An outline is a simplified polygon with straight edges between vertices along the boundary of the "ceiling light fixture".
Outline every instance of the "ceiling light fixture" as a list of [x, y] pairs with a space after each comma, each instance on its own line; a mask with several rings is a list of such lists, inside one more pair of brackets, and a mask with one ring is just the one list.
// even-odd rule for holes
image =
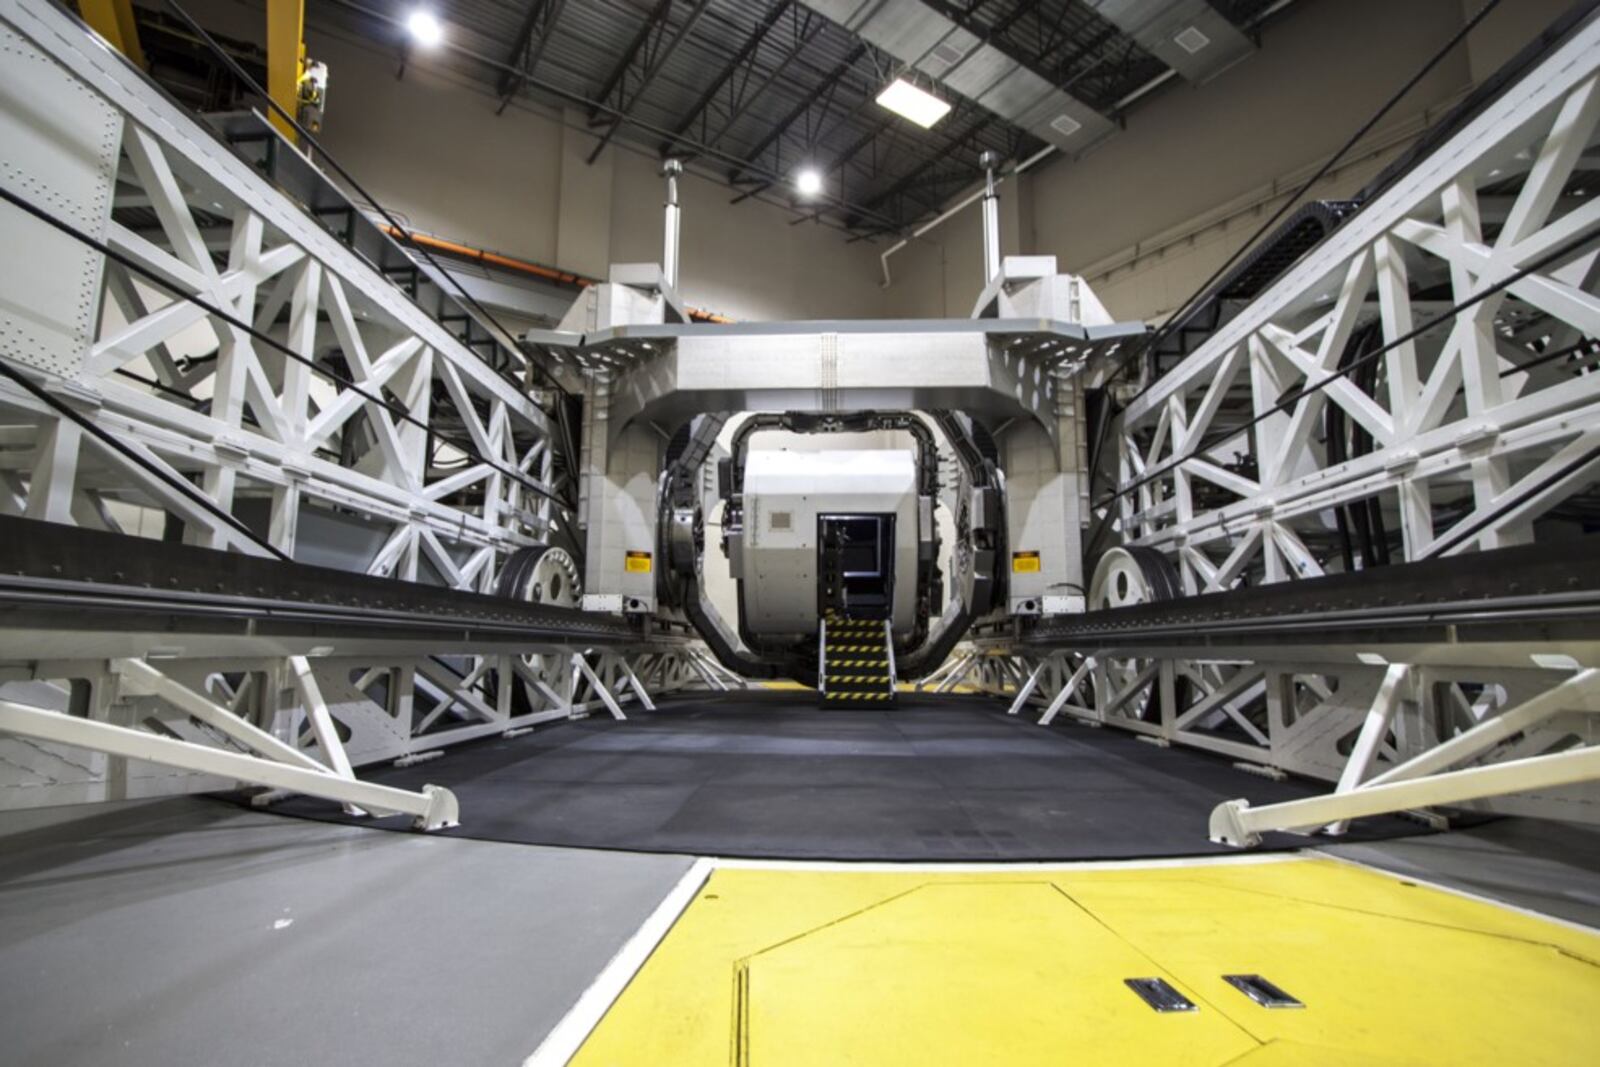
[[798, 193], [806, 197], [815, 197], [822, 192], [824, 184], [822, 175], [816, 168], [807, 166], [797, 171], [794, 178], [795, 187]]
[[412, 11], [407, 18], [406, 25], [413, 39], [419, 44], [425, 47], [431, 47], [440, 43], [444, 37], [442, 25], [431, 11], [419, 8]]
[[952, 105], [902, 78], [897, 78], [876, 97], [877, 103], [925, 129], [930, 128], [950, 112]]

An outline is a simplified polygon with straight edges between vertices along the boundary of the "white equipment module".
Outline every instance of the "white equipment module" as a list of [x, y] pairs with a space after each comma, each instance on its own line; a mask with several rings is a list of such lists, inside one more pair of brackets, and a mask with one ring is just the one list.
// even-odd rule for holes
[[772, 637], [808, 637], [816, 633], [819, 619], [819, 575], [824, 526], [849, 526], [857, 538], [852, 547], [861, 561], [845, 573], [883, 588], [896, 637], [910, 634], [915, 618], [918, 530], [917, 470], [914, 455], [910, 450], [820, 451], [751, 450], [745, 473], [745, 538], [739, 557], [729, 561], [733, 578], [740, 583], [743, 623], [751, 632]]

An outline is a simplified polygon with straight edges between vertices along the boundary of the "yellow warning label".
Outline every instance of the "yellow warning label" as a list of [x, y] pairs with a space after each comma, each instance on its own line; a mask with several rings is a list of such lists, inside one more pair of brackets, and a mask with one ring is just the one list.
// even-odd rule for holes
[[1012, 568], [1014, 573], [1036, 573], [1041, 570], [1040, 553], [1036, 551], [1019, 551], [1012, 554]]
[[652, 569], [652, 554], [648, 552], [630, 550], [626, 552], [625, 569], [627, 573], [650, 573]]

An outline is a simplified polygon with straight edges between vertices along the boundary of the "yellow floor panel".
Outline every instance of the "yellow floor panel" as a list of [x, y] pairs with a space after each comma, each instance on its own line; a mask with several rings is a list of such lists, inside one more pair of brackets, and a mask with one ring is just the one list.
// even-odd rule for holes
[[[770, 680], [755, 683], [756, 688], [778, 691], [815, 691], [813, 687], [806, 686], [792, 680]], [[896, 687], [897, 691], [904, 693], [915, 693], [920, 692], [915, 683], [897, 682]], [[962, 694], [969, 694], [977, 691], [973, 686], [964, 683], [953, 687], [950, 692]]]
[[[1073, 869], [967, 873], [740, 868], [717, 870], [573, 1059], [582, 1065], [933, 1065], [956, 1064], [1350, 1065], [1587, 1064], [1600, 1062], [1600, 936], [1332, 860], [1297, 859], [1165, 868]], [[1261, 974], [1306, 1003], [1302, 1010], [1261, 1008], [1221, 979], [1223, 974]], [[1200, 1007], [1193, 1013], [1157, 1014], [1122, 983], [1136, 977], [1162, 977]]]

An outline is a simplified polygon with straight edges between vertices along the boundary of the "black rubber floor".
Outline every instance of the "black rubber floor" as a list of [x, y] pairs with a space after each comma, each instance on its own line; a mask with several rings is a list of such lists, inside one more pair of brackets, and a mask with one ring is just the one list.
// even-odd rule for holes
[[[1216, 802], [1240, 796], [1261, 804], [1327, 791], [1326, 783], [1275, 782], [1236, 770], [1226, 760], [1190, 750], [1157, 748], [1122, 731], [1070, 724], [1043, 728], [985, 698], [914, 696], [892, 711], [821, 710], [807, 692], [751, 692], [665, 701], [657, 713], [631, 713], [626, 723], [599, 717], [544, 727], [529, 735], [462, 745], [421, 766], [364, 771], [370, 780], [408, 788], [440, 783], [457, 793], [463, 817], [455, 836], [537, 844], [726, 856], [911, 861], [1117, 858], [1191, 855], [1230, 851], [1207, 840], [1207, 819]], [[1346, 841], [1419, 833], [1418, 823], [1392, 818], [1359, 822]], [[298, 797], [273, 809], [322, 819], [343, 820], [336, 805]], [[1306, 838], [1278, 834], [1267, 847], [1303, 847]]]

